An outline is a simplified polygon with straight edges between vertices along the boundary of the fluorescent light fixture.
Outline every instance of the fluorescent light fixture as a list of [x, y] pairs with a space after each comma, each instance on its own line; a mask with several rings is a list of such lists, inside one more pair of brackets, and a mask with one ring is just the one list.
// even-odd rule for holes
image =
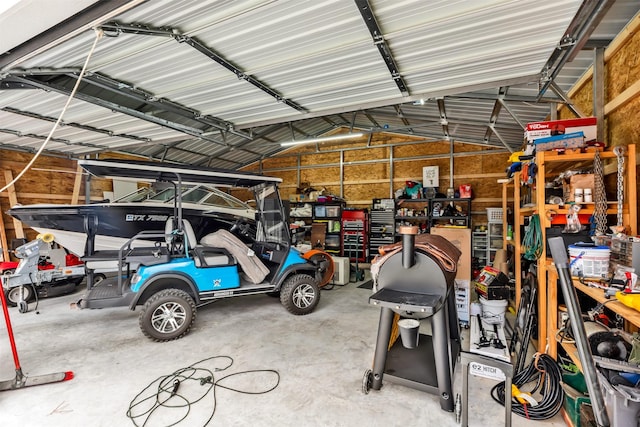
[[349, 139], [355, 138], [363, 136], [363, 133], [359, 132], [358, 133], [354, 133], [340, 134], [324, 137], [297, 140], [286, 142], [281, 143], [282, 147], [290, 146], [306, 144], [316, 143]]

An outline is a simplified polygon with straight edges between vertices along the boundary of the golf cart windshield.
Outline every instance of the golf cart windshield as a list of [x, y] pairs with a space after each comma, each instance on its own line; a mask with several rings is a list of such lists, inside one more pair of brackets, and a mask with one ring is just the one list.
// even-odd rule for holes
[[286, 245], [290, 245], [290, 238], [288, 224], [284, 215], [283, 207], [276, 185], [266, 185], [255, 190], [255, 200], [256, 198], [258, 216], [256, 225], [257, 229], [256, 238], [257, 241], [278, 243]]

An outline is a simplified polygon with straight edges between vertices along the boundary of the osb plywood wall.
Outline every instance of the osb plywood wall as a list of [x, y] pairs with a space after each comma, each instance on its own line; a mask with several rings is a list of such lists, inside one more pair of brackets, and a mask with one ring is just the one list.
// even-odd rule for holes
[[[640, 115], [640, 16], [636, 16], [631, 22], [611, 44], [605, 51], [605, 72], [604, 81], [605, 87], [604, 106], [605, 122], [597, 124], [604, 127], [604, 142], [609, 147], [635, 145], [636, 152], [640, 152], [640, 127], [638, 123]], [[593, 79], [591, 73], [587, 73], [568, 95], [586, 116], [594, 114], [593, 103]], [[559, 118], [573, 118], [574, 116], [566, 107], [559, 109]], [[606, 181], [608, 187], [613, 188], [615, 184], [614, 175], [609, 175]], [[605, 171], [609, 173], [615, 172], [615, 162], [610, 162], [606, 167]], [[638, 199], [636, 194], [636, 203]]]
[[[282, 178], [284, 183], [281, 187], [283, 198], [294, 198], [301, 188], [309, 186], [343, 198], [349, 207], [370, 208], [374, 198], [393, 198], [395, 191], [404, 188], [406, 181], [423, 182], [423, 166], [438, 166], [440, 182], [439, 191], [443, 193], [451, 186], [456, 189], [463, 184], [471, 184], [474, 197], [472, 203], [475, 224], [486, 223], [486, 207], [501, 207], [502, 190], [496, 179], [504, 178], [509, 155], [506, 150], [497, 150], [469, 144], [453, 143], [453, 185], [450, 181], [450, 143], [445, 141], [425, 141], [421, 139], [398, 135], [380, 133], [372, 136], [370, 141], [367, 136], [346, 143], [330, 143], [294, 148], [276, 157], [264, 160], [247, 169]], [[481, 155], [492, 151], [492, 156]]]
[[[608, 146], [635, 144], [637, 150], [640, 146], [640, 128], [637, 123], [640, 112], [640, 39], [640, 16], [635, 18], [614, 42], [605, 50], [605, 74], [604, 78], [605, 90], [605, 122], [597, 124], [605, 128], [605, 141]], [[570, 97], [585, 115], [593, 115], [593, 94], [592, 75], [590, 71], [569, 93]], [[561, 119], [575, 117], [567, 108], [563, 107], [558, 111]]]

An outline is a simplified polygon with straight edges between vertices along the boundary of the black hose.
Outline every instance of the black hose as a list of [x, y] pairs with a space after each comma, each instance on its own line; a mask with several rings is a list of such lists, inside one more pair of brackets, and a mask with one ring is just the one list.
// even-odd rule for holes
[[[563, 405], [564, 393], [561, 385], [562, 379], [560, 368], [554, 359], [545, 354], [535, 354], [531, 363], [527, 368], [517, 373], [513, 379], [513, 384], [520, 389], [527, 384], [535, 382], [535, 385], [532, 390], [527, 389], [538, 401], [538, 395], [542, 397], [536, 406], [521, 403], [514, 397], [512, 397], [512, 412], [524, 418], [536, 420], [544, 420], [552, 418], [559, 412]], [[505, 382], [501, 382], [494, 386], [491, 391], [491, 395], [494, 400], [504, 406], [505, 398]]]

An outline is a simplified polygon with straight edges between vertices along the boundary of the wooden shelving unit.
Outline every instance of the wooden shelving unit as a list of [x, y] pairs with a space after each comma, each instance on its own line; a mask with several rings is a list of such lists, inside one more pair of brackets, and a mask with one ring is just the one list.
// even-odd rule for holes
[[[557, 285], [558, 277], [555, 265], [550, 265], [547, 271], [549, 287], [548, 297], [549, 307], [547, 335], [548, 347], [547, 354], [555, 358], [557, 357], [558, 345], [562, 346], [565, 351], [578, 367], [580, 367], [580, 363], [577, 356], [577, 349], [573, 343], [558, 341], [556, 336], [558, 330], [557, 326], [558, 322], [557, 308], [558, 286], [553, 285]], [[628, 322], [640, 328], [640, 312], [616, 300], [615, 297], [609, 298], [605, 297], [603, 289], [591, 287], [581, 283], [578, 279], [574, 278], [572, 281], [574, 287], [581, 293], [585, 294], [598, 303], [606, 303], [606, 308], [622, 316]]]
[[[560, 154], [554, 151], [540, 151], [536, 155], [537, 172], [534, 185], [537, 190], [531, 197], [532, 204], [521, 207], [521, 188], [517, 181], [514, 187], [514, 216], [516, 224], [523, 224], [526, 217], [538, 212], [540, 218], [542, 234], [542, 241], [546, 243], [546, 228], [551, 227], [550, 212], [560, 215], [566, 214], [567, 210], [556, 205], [546, 204], [544, 190], [546, 179], [569, 169], [585, 168], [593, 164], [595, 149], [590, 147], [587, 152], [567, 152]], [[546, 353], [547, 345], [554, 348], [554, 356], [557, 355], [555, 335], [557, 327], [557, 274], [554, 280], [547, 279], [547, 273], [551, 271], [552, 261], [547, 258], [546, 245], [543, 245], [541, 255], [537, 262], [538, 298], [538, 337], [538, 351]], [[622, 215], [624, 224], [631, 235], [637, 235], [637, 215], [636, 200], [637, 194], [636, 171], [636, 156], [635, 145], [628, 145], [624, 155], [625, 159], [624, 192], [625, 196]], [[514, 226], [514, 238], [516, 293], [516, 303], [519, 303], [522, 283], [521, 248], [522, 237], [521, 226]], [[605, 151], [599, 151], [604, 163], [609, 159], [615, 160], [616, 156], [610, 148]], [[609, 206], [607, 213], [613, 215], [617, 213], [617, 202], [613, 201]], [[582, 213], [593, 213], [593, 205], [583, 205]]]

